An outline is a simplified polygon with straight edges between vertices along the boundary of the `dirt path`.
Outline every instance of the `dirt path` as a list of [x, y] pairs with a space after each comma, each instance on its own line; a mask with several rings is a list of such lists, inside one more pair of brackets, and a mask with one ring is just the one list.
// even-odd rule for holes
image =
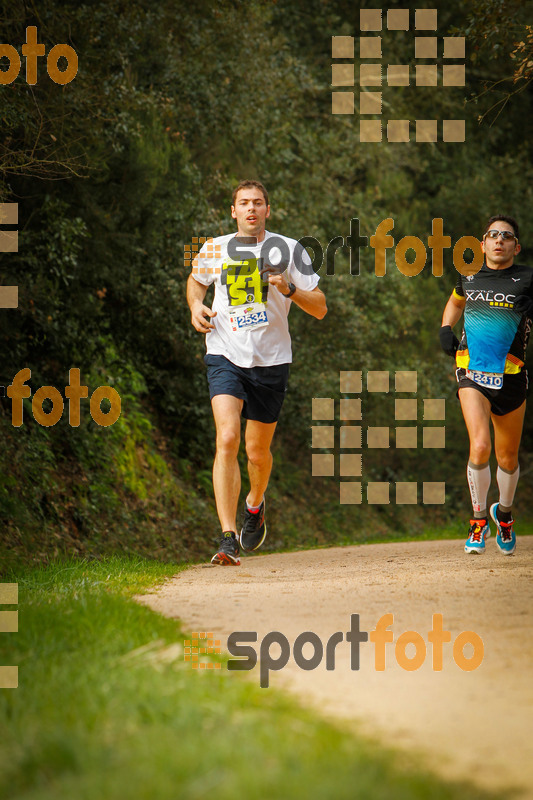
[[[459, 541], [371, 545], [242, 558], [240, 568], [195, 566], [175, 577], [155, 594], [145, 596], [141, 601], [163, 614], [181, 619], [186, 630], [212, 631], [225, 651], [228, 634], [235, 631], [258, 631], [257, 652], [264, 636], [271, 631], [281, 631], [291, 643], [291, 656], [285, 669], [270, 673], [270, 687], [287, 687], [319, 712], [356, 722], [358, 729], [397, 747], [417, 750], [425, 756], [425, 763], [445, 778], [467, 778], [486, 788], [521, 788], [520, 797], [533, 797], [533, 537], [521, 537], [514, 557], [501, 557], [492, 537], [483, 556], [466, 556]], [[360, 645], [360, 670], [350, 669], [351, 648], [346, 639], [351, 614], [360, 614], [360, 630], [371, 632], [383, 614], [393, 613], [394, 644], [386, 644], [386, 669], [378, 673], [374, 667], [375, 645], [369, 641]], [[298, 634], [313, 630], [324, 643], [337, 631], [344, 632], [344, 640], [337, 645], [334, 671], [325, 671], [325, 657], [314, 671], [300, 670], [292, 656], [292, 645]], [[406, 671], [397, 664], [394, 645], [401, 633], [411, 630], [420, 633], [427, 646], [427, 658], [417, 671]], [[483, 640], [484, 658], [480, 668], [465, 672], [455, 664], [452, 649], [456, 637], [463, 631], [475, 631]], [[444, 629], [451, 631], [451, 643], [443, 645], [443, 670], [432, 670], [432, 648], [428, 641], [433, 614], [443, 614]], [[313, 656], [313, 645], [307, 644], [302, 651], [305, 658]], [[259, 683], [259, 664], [248, 675]], [[273, 644], [270, 655], [277, 659], [281, 649]], [[464, 656], [470, 658], [474, 647], [465, 645]], [[407, 646], [406, 657], [414, 656], [414, 645]]]

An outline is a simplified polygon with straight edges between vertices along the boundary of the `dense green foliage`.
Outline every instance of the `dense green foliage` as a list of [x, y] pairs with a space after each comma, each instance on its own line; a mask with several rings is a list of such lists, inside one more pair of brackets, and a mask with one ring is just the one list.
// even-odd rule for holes
[[[7, 386], [20, 368], [30, 367], [32, 392], [42, 385], [66, 386], [70, 367], [78, 367], [90, 393], [99, 385], [113, 385], [122, 396], [122, 418], [113, 428], [100, 428], [91, 421], [86, 400], [80, 428], [71, 428], [66, 415], [54, 428], [41, 428], [32, 418], [30, 401], [25, 401], [24, 426], [13, 429], [9, 400], [0, 401], [0, 523], [10, 549], [41, 558], [61, 549], [83, 552], [122, 547], [186, 557], [203, 552], [201, 543], [215, 523], [209, 476], [213, 451], [213, 431], [202, 362], [203, 342], [190, 325], [185, 296], [184, 246], [193, 237], [232, 231], [229, 205], [232, 187], [245, 176], [261, 179], [271, 191], [272, 229], [293, 237], [314, 236], [325, 246], [336, 236], [348, 236], [351, 218], [360, 218], [362, 235], [371, 236], [382, 218], [393, 217], [395, 241], [408, 234], [427, 242], [433, 217], [441, 217], [453, 244], [461, 235], [478, 234], [485, 218], [496, 211], [514, 213], [520, 220], [525, 261], [531, 260], [533, 224], [525, 212], [532, 200], [532, 142], [524, 134], [533, 120], [526, 4], [488, 1], [439, 8], [439, 34], [467, 32], [466, 88], [383, 88], [384, 118], [467, 118], [466, 143], [360, 144], [357, 117], [331, 115], [331, 35], [358, 35], [360, 4], [317, 0], [308, 3], [226, 0], [217, 3], [134, 0], [127, 2], [2, 2], [2, 40], [21, 50], [27, 25], [35, 25], [48, 53], [53, 44], [68, 42], [80, 56], [78, 76], [63, 88], [48, 78], [41, 58], [37, 85], [26, 84], [24, 66], [14, 84], [0, 86], [0, 201], [19, 203], [20, 253], [0, 255], [0, 284], [19, 284], [19, 309], [0, 311], [0, 385]], [[340, 369], [419, 370], [419, 397], [448, 397], [447, 451], [365, 451], [365, 476], [371, 480], [447, 480], [446, 509], [427, 507], [422, 519], [454, 512], [467, 499], [463, 476], [466, 445], [455, 397], [451, 361], [439, 352], [437, 334], [442, 308], [456, 280], [449, 249], [442, 279], [430, 275], [430, 258], [422, 274], [410, 279], [398, 273], [390, 250], [386, 277], [373, 275], [373, 250], [362, 249], [360, 276], [349, 275], [347, 247], [337, 253], [334, 276], [320, 272], [330, 311], [321, 324], [295, 309], [290, 313], [295, 356], [289, 396], [276, 442], [277, 474], [273, 488], [281, 506], [296, 503], [295, 519], [279, 518], [283, 543], [309, 495], [315, 498], [305, 512], [322, 518], [309, 540], [327, 536], [328, 516], [341, 539], [366, 525], [412, 524], [400, 509], [338, 508], [338, 480], [310, 478], [311, 397], [337, 396]], [[391, 63], [414, 63], [413, 30], [384, 37], [384, 58]], [[394, 399], [364, 396], [370, 424], [391, 425]], [[527, 425], [523, 461], [526, 480], [532, 431]]]

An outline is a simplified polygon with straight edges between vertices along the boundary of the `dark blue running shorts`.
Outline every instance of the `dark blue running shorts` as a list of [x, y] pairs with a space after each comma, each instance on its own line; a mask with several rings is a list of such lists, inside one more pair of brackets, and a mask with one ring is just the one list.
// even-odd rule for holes
[[274, 366], [245, 368], [237, 366], [221, 355], [206, 354], [204, 358], [207, 368], [207, 377], [211, 399], [216, 395], [227, 394], [244, 400], [242, 412], [244, 418], [265, 423], [272, 423], [278, 420], [287, 390], [290, 365], [288, 363]]

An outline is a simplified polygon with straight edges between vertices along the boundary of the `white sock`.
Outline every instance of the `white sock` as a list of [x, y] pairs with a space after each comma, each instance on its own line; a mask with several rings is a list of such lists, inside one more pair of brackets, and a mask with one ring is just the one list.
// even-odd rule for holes
[[499, 491], [499, 510], [503, 512], [510, 512], [512, 505], [519, 477], [519, 466], [516, 467], [514, 471], [509, 471], [498, 466], [497, 471], [497, 480]]
[[246, 505], [248, 510], [253, 513], [257, 513], [259, 510], [264, 499], [264, 496], [263, 498], [258, 506], [250, 506], [247, 500], [246, 501]]
[[467, 467], [467, 476], [473, 509], [475, 518], [487, 518], [487, 496], [491, 478], [489, 462], [479, 465], [475, 464], [469, 460]]

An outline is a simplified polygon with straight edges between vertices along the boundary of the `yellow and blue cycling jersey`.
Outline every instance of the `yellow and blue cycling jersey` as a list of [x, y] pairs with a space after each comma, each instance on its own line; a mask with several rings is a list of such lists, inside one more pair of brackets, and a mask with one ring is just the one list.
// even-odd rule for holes
[[478, 273], [472, 276], [459, 276], [454, 292], [455, 298], [466, 298], [463, 333], [456, 356], [457, 367], [481, 372], [514, 374], [520, 372], [525, 363], [525, 355], [532, 323], [532, 319], [513, 310], [513, 304], [520, 295], [533, 296], [533, 269], [524, 265], [514, 264], [503, 270], [491, 269], [484, 263]]

